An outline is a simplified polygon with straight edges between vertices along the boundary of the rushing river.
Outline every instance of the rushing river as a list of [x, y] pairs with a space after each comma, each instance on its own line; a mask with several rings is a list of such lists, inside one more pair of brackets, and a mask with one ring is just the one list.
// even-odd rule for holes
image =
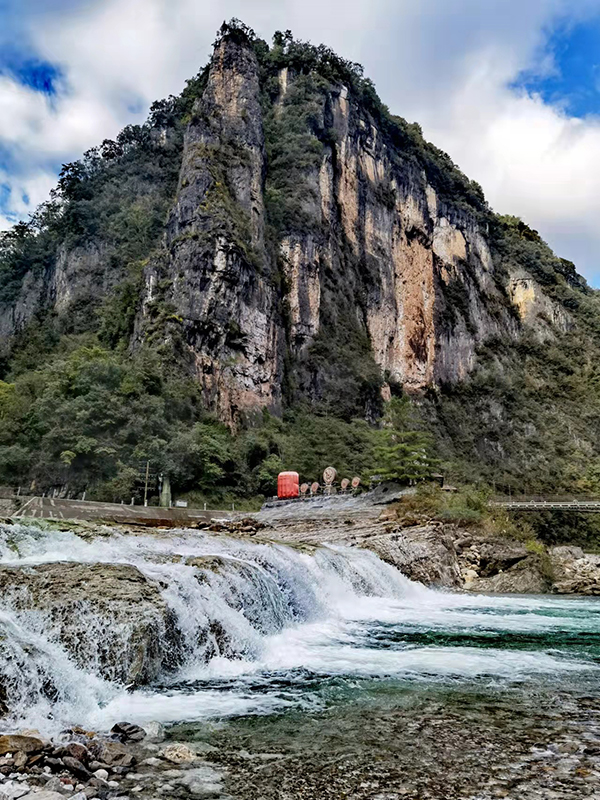
[[[123, 719], [136, 723], [159, 720], [190, 739], [202, 736], [219, 747], [290, 748], [301, 760], [323, 763], [338, 750], [359, 764], [361, 753], [377, 747], [384, 762], [394, 742], [402, 744], [402, 757], [407, 758], [416, 739], [434, 748], [446, 741], [458, 754], [476, 745], [480, 766], [488, 741], [478, 727], [487, 719], [485, 730], [518, 745], [529, 720], [538, 719], [539, 727], [529, 725], [528, 749], [548, 746], [535, 740], [556, 721], [577, 720], [577, 736], [600, 742], [600, 705], [596, 703], [600, 676], [600, 601], [593, 599], [544, 597], [494, 597], [443, 593], [413, 583], [367, 550], [324, 547], [313, 551], [191, 532], [137, 536], [117, 534], [85, 540], [67, 532], [51, 532], [23, 526], [6, 526], [0, 539], [0, 565], [23, 568], [56, 562], [133, 564], [156, 586], [177, 628], [180, 656], [176, 669], [167, 670], [146, 686], [129, 687], [100, 675], [93, 656], [82, 665], [66, 646], [56, 613], [49, 609], [24, 610], [7, 594], [0, 612], [1, 672], [12, 717], [5, 723], [54, 731], [71, 723], [102, 730]], [[88, 653], [91, 627], [99, 652], [108, 633], [106, 622], [90, 611], [79, 620]], [[121, 623], [118, 632], [125, 648], [131, 630]], [[432, 719], [446, 724], [437, 734]], [[435, 773], [435, 751], [429, 760]]]

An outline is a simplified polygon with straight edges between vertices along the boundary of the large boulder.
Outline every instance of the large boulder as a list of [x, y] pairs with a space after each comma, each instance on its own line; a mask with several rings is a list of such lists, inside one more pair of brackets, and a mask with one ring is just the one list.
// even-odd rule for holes
[[482, 577], [469, 580], [465, 583], [465, 588], [471, 591], [499, 594], [540, 594], [549, 592], [551, 583], [540, 557], [534, 555], [519, 561], [512, 568], [489, 577]]
[[90, 749], [93, 755], [102, 763], [113, 767], [117, 766], [124, 767], [128, 767], [134, 762], [134, 758], [125, 745], [120, 742], [114, 741], [94, 740], [90, 745]]
[[445, 530], [441, 523], [433, 523], [370, 536], [361, 541], [360, 545], [375, 552], [381, 559], [394, 566], [412, 580], [426, 585], [447, 588], [458, 588], [462, 583], [453, 536]]
[[47, 745], [44, 741], [36, 736], [22, 735], [4, 735], [0, 736], [0, 757], [8, 753], [22, 752], [27, 754], [40, 752]]
[[550, 557], [555, 577], [553, 591], [560, 594], [600, 595], [600, 555], [585, 554], [581, 548], [575, 547], [562, 546], [553, 548], [550, 552]]
[[143, 684], [156, 678], [161, 670], [178, 652], [177, 632], [174, 620], [161, 595], [158, 585], [148, 579], [134, 566], [118, 564], [51, 563], [34, 566], [0, 567], [0, 603], [11, 608], [27, 624], [28, 615], [33, 611], [32, 624], [38, 625], [41, 619], [45, 633], [56, 637], [77, 665], [88, 670], [92, 668], [103, 678], [129, 684]]
[[477, 544], [479, 559], [479, 572], [482, 577], [491, 577], [510, 569], [520, 562], [528, 558], [529, 553], [524, 545], [513, 541], [505, 541], [501, 539], [495, 539], [481, 542]]

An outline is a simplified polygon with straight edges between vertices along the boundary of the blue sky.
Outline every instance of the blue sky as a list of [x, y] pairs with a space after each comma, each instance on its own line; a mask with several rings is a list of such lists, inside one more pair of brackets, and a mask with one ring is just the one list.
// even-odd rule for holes
[[481, 182], [491, 203], [499, 212], [518, 214], [539, 230], [561, 256], [572, 259], [593, 284], [600, 286], [600, 37], [600, 0], [419, 0], [360, 0], [116, 0], [0, 0], [0, 229], [25, 216], [46, 197], [62, 164], [115, 133], [125, 124], [142, 120], [151, 101], [175, 92], [207, 61], [215, 31], [225, 17], [240, 16], [268, 39], [277, 28], [292, 28], [299, 37], [328, 43], [345, 56], [362, 62], [391, 110], [423, 125], [426, 136], [448, 152], [467, 174]]
[[584, 21], [572, 23], [569, 19], [559, 20], [548, 33], [538, 56], [541, 66], [539, 70], [524, 71], [513, 84], [515, 88], [521, 88], [532, 93], [538, 93], [545, 102], [563, 108], [568, 114], [583, 118], [587, 116], [600, 114], [600, 16], [592, 17]]

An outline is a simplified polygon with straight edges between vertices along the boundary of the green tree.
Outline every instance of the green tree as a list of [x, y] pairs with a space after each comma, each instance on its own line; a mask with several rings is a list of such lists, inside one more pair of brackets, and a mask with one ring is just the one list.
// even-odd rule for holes
[[280, 472], [284, 471], [283, 463], [277, 454], [270, 454], [260, 465], [255, 471], [255, 476], [258, 492], [264, 496], [271, 496], [277, 493], [277, 479]]
[[168, 458], [165, 471], [169, 474], [174, 485], [184, 490], [198, 489], [204, 492], [214, 491], [216, 486], [222, 483], [226, 476], [228, 463], [232, 462], [231, 435], [226, 427], [214, 421], [198, 422], [190, 429], [182, 429], [170, 442], [167, 449]]
[[431, 454], [431, 438], [421, 431], [407, 429], [410, 417], [410, 405], [406, 398], [392, 398], [386, 410], [382, 429], [379, 433], [379, 443], [375, 448], [376, 471], [384, 480], [394, 480], [404, 483], [413, 483], [430, 477], [437, 462]]

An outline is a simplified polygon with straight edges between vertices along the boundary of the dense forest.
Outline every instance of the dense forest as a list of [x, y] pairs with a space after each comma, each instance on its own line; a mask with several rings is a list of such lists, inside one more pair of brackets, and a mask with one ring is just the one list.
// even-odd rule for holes
[[[304, 175], [332, 135], [330, 129], [319, 129], [314, 98], [342, 82], [402, 157], [422, 169], [441, 199], [466, 210], [487, 230], [500, 284], [503, 263], [524, 268], [573, 322], [543, 340], [525, 331], [515, 342], [500, 338], [481, 344], [473, 373], [459, 385], [438, 385], [419, 393], [409, 393], [380, 369], [372, 358], [369, 339], [342, 312], [324, 321], [301, 366], [284, 374], [283, 412], [256, 415], [232, 429], [206, 410], [200, 385], [184, 366], [176, 334], [165, 338], [164, 329], [178, 330], [177, 312], [157, 291], [146, 313], [149, 321], [142, 341], [136, 334], [143, 269], [161, 248], [166, 217], [176, 195], [186, 129], [208, 81], [208, 67], [189, 81], [180, 96], [153, 103], [146, 124], [127, 126], [114, 141], [107, 140], [75, 162], [63, 166], [53, 196], [29, 219], [0, 236], [0, 301], [7, 310], [26, 292], [28, 276], [44, 275], [66, 253], [95, 246], [110, 276], [100, 292], [91, 280], [89, 293], [63, 314], [44, 306], [11, 336], [3, 338], [0, 362], [0, 484], [118, 501], [140, 496], [145, 465], [150, 462], [153, 476], [169, 475], [176, 496], [215, 503], [271, 496], [279, 470], [296, 469], [305, 480], [317, 479], [330, 462], [344, 475], [419, 478], [431, 470], [444, 472], [453, 482], [482, 483], [501, 491], [596, 493], [600, 488], [600, 301], [569, 262], [555, 256], [535, 231], [516, 218], [498, 216], [488, 207], [480, 187], [464, 176], [447, 155], [425, 141], [419, 127], [389, 113], [358, 65], [342, 60], [328, 49], [295, 40], [289, 32], [276, 34], [271, 47], [237, 22], [219, 34], [249, 41], [259, 61], [265, 119], [267, 246], [275, 252], [283, 236], [314, 223], [306, 216]], [[301, 77], [284, 113], [276, 113], [278, 74], [284, 66]], [[306, 371], [317, 363], [325, 376], [318, 397], [302, 391]], [[233, 323], [228, 334], [233, 347], [242, 334]], [[467, 301], [458, 289], [453, 297], [456, 309]], [[384, 386], [393, 400], [386, 407]]]

